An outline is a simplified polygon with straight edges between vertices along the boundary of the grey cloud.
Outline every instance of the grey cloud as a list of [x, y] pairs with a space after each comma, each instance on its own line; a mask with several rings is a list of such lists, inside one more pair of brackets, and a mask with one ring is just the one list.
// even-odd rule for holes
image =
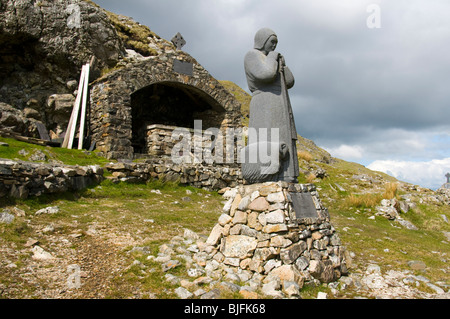
[[[399, 145], [417, 132], [430, 136], [432, 132], [450, 133], [450, 92], [447, 88], [450, 78], [450, 61], [447, 56], [450, 49], [450, 21], [446, 15], [450, 10], [450, 2], [443, 0], [404, 0], [388, 1], [384, 0], [326, 1], [220, 1], [214, 2], [201, 0], [183, 1], [165, 0], [135, 1], [97, 0], [98, 4], [111, 11], [131, 16], [168, 40], [177, 32], [181, 32], [188, 42], [184, 49], [198, 60], [214, 77], [233, 81], [247, 90], [243, 65], [243, 56], [252, 46], [254, 34], [258, 28], [267, 26], [276, 31], [279, 37], [278, 51], [282, 53], [296, 78], [296, 84], [290, 93], [298, 130], [301, 135], [314, 140], [317, 144], [331, 147], [343, 144], [369, 146], [383, 158], [397, 154], [401, 156], [415, 156], [401, 147], [391, 147], [392, 154], [383, 154], [379, 147], [387, 138], [396, 141]], [[366, 25], [366, 6], [372, 3], [380, 3], [382, 29], [368, 29]], [[395, 132], [404, 132], [397, 137]]]

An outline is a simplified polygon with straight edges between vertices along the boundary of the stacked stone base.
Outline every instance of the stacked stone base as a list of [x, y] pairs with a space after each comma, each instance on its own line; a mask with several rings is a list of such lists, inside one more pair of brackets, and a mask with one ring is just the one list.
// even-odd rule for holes
[[[216, 252], [212, 259], [222, 262], [227, 268], [228, 273], [233, 272], [237, 274], [246, 273], [250, 275], [254, 282], [259, 282], [263, 293], [275, 297], [290, 297], [295, 296], [305, 283], [327, 283], [335, 281], [342, 275], [348, 274], [345, 259], [345, 248], [341, 245], [340, 238], [330, 222], [330, 218], [327, 210], [322, 204], [314, 185], [293, 184], [281, 182], [237, 186], [226, 190], [223, 195], [227, 200], [222, 213], [210, 234], [206, 243], [210, 251]], [[294, 209], [292, 198], [293, 193], [309, 193], [313, 200], [316, 211], [317, 217], [299, 218]]]

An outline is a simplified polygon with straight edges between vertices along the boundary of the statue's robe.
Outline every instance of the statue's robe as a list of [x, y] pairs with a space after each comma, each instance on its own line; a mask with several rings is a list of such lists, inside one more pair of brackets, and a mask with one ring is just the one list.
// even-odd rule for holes
[[[297, 136], [295, 130], [295, 124], [292, 117], [287, 116], [287, 107], [286, 103], [289, 103], [283, 95], [283, 89], [281, 75], [279, 68], [278, 55], [275, 51], [269, 52], [267, 56], [258, 49], [253, 49], [246, 54], [244, 61], [245, 70], [248, 84], [250, 90], [253, 94], [250, 105], [249, 128], [254, 128], [258, 133], [260, 128], [267, 128], [267, 142], [284, 144], [288, 151], [280, 152], [280, 165], [278, 173], [268, 178], [266, 177], [258, 182], [269, 181], [278, 181], [297, 182], [297, 178], [299, 174], [296, 145]], [[288, 67], [284, 68], [286, 88], [285, 87], [287, 97], [287, 89], [291, 88], [294, 84], [294, 78]], [[279, 128], [279, 141], [272, 140], [271, 133], [271, 128]], [[258, 143], [264, 143], [265, 139], [263, 135], [258, 135]]]

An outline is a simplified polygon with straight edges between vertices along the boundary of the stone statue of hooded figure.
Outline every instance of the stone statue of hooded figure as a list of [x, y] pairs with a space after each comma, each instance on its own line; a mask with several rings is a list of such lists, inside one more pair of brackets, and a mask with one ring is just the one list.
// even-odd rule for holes
[[258, 31], [255, 36], [254, 48], [247, 53], [244, 60], [245, 71], [249, 88], [253, 95], [250, 104], [249, 129], [249, 138], [247, 146], [243, 150], [242, 170], [243, 178], [250, 183], [256, 183], [270, 181], [283, 181], [297, 183], [299, 171], [296, 146], [297, 136], [289, 98], [287, 90], [294, 85], [294, 78], [290, 70], [285, 64], [283, 56], [275, 51], [278, 41], [275, 32], [267, 28], [263, 28]]

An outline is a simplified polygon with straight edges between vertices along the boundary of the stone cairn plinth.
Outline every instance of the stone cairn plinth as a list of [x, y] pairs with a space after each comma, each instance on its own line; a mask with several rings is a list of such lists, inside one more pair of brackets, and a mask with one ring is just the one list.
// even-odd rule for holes
[[314, 184], [295, 184], [283, 182], [269, 182], [259, 184], [243, 185], [227, 189], [223, 195], [227, 201], [223, 209], [223, 213], [209, 235], [206, 244], [216, 254], [212, 258], [226, 265], [229, 274], [231, 270], [237, 274], [244, 273], [251, 274], [252, 281], [258, 283], [264, 294], [275, 297], [294, 297], [305, 283], [331, 283], [347, 273], [344, 248], [337, 233], [330, 222], [328, 210], [322, 205]]

